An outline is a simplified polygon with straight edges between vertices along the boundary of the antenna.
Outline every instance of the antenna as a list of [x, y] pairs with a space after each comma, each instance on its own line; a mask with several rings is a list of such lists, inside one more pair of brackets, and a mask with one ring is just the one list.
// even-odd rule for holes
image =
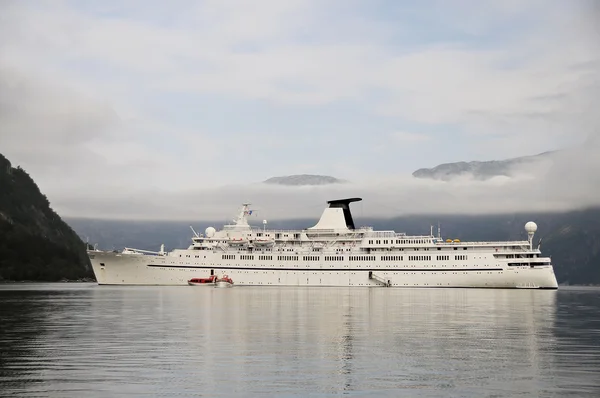
[[196, 231], [195, 231], [191, 225], [190, 224], [190, 228], [195, 236], [198, 238], [200, 237]]
[[249, 209], [250, 203], [243, 203], [241, 208], [236, 218], [233, 219], [234, 224], [240, 226], [244, 226], [248, 225], [247, 218], [247, 216], [251, 215], [253, 211], [253, 210]]
[[433, 236], [433, 225], [430, 225], [430, 236], [434, 237]]
[[263, 232], [267, 231], [266, 230], [267, 220], [263, 220]]
[[441, 239], [441, 230], [440, 223], [438, 220], [438, 239]]

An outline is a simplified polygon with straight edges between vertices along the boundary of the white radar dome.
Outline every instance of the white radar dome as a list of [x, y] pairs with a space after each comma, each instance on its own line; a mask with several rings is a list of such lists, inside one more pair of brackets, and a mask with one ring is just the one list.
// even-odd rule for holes
[[531, 233], [533, 233], [537, 231], [537, 225], [535, 222], [531, 221], [526, 223], [525, 228], [526, 232]]
[[205, 233], [206, 237], [213, 237], [216, 231], [214, 227], [208, 227], [207, 229], [206, 227]]

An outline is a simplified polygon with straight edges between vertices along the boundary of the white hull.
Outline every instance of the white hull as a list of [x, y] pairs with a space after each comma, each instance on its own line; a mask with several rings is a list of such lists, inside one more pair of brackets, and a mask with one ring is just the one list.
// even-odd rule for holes
[[88, 251], [98, 284], [161, 285], [186, 285], [190, 279], [229, 275], [237, 286], [369, 286], [404, 287], [558, 288], [550, 258], [542, 257], [539, 248], [533, 249], [533, 238], [537, 225], [531, 221], [525, 225], [528, 241], [492, 242], [461, 242], [457, 239], [442, 240], [441, 235], [411, 236], [393, 231], [375, 231], [369, 227], [356, 228], [348, 204], [361, 200], [360, 198], [332, 200], [315, 226], [302, 230], [281, 230], [253, 229], [246, 220], [252, 212], [245, 203], [237, 218], [220, 231], [208, 226], [203, 237], [195, 232], [189, 249], [154, 252], [126, 248], [123, 252]]
[[208, 254], [207, 257], [214, 256], [215, 260], [197, 263], [180, 261], [180, 257], [119, 254], [118, 252], [89, 252], [96, 279], [100, 285], [187, 285], [190, 278], [210, 276], [211, 270], [216, 274], [228, 274], [238, 286], [366, 286], [376, 287], [384, 286], [381, 280], [390, 280], [390, 287], [517, 288], [541, 288], [556, 289], [558, 286], [552, 266], [534, 267], [525, 266], [514, 267], [494, 261], [493, 255], [482, 255], [481, 262], [463, 265], [453, 264], [429, 264], [426, 268], [421, 265], [405, 261], [394, 264], [366, 264], [359, 266], [350, 262], [320, 263], [299, 261], [295, 264], [271, 264], [250, 261], [238, 265], [226, 264], [216, 260], [219, 254]]

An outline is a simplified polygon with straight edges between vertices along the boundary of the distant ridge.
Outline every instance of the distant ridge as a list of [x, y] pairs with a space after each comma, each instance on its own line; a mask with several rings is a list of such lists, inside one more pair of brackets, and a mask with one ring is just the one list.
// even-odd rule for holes
[[336, 178], [331, 176], [320, 175], [302, 174], [297, 175], [283, 176], [272, 177], [262, 182], [267, 184], [284, 185], [294, 186], [315, 185], [326, 185], [333, 184], [346, 183], [347, 181]]
[[432, 168], [421, 168], [412, 173], [413, 177], [447, 181], [460, 176], [468, 174], [479, 180], [484, 180], [499, 176], [511, 176], [515, 167], [521, 166], [542, 160], [559, 151], [550, 151], [536, 155], [519, 157], [510, 159], [495, 161], [478, 161], [449, 163], [441, 164]]

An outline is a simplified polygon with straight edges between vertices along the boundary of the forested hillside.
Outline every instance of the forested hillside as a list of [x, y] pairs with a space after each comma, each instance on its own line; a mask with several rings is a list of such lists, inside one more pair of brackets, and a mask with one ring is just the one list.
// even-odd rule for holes
[[0, 154], [0, 281], [13, 280], [53, 281], [67, 279], [94, 278], [85, 249], [85, 245], [73, 230], [51, 208], [49, 202], [29, 175], [21, 167], [14, 168], [4, 156]]

